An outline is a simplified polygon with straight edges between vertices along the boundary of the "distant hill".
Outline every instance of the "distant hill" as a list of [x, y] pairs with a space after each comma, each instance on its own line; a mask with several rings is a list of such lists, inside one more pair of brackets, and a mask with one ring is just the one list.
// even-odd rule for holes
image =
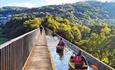
[[29, 9], [25, 7], [18, 7], [10, 6], [6, 6], [8, 7], [4, 7], [0, 8], [0, 15], [11, 15], [19, 13], [22, 13], [22, 11]]
[[109, 24], [115, 25], [115, 23], [112, 22], [112, 24], [110, 20], [111, 18], [113, 22], [114, 19], [115, 21], [115, 13], [114, 15], [115, 9], [115, 3], [111, 3], [105, 2], [106, 3], [92, 1], [89, 1], [85, 2], [79, 2], [72, 4], [56, 5], [45, 6], [37, 8], [33, 8], [29, 9], [30, 8], [16, 7], [4, 7], [0, 9], [0, 14], [6, 15], [7, 14], [16, 14], [23, 13], [32, 14], [36, 16], [42, 17], [46, 15], [53, 15], [60, 16], [62, 17], [67, 18], [73, 22], [75, 22], [87, 25], [99, 25], [105, 22], [105, 20], [109, 22]]

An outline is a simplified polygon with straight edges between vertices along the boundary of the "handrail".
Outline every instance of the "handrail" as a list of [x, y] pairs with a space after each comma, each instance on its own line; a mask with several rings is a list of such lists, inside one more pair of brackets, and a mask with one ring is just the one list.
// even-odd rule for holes
[[33, 46], [34, 48], [35, 43], [39, 37], [38, 35], [39, 31], [39, 28], [38, 28], [34, 30], [29, 32], [22, 35], [7, 42], [1, 45], [0, 46], [0, 70], [22, 70], [23, 67], [32, 49]]
[[1, 49], [13, 42], [20, 39], [25, 36], [31, 33], [32, 33], [38, 29], [34, 29], [36, 30], [33, 30], [22, 35], [10, 40], [0, 45], [0, 49]]

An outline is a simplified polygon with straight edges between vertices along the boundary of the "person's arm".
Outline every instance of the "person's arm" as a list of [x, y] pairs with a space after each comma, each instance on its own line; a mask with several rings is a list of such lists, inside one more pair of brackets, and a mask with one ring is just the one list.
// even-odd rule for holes
[[59, 43], [57, 45], [58, 48], [60, 45], [60, 43], [59, 45], [60, 41], [59, 41]]

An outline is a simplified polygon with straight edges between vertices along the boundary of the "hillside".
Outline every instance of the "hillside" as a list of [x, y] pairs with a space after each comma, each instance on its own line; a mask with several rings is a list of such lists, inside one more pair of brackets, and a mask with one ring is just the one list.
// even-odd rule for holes
[[[77, 22], [81, 24], [90, 25], [99, 25], [105, 22], [106, 21], [108, 21], [109, 24], [115, 25], [115, 23], [113, 22], [111, 22], [115, 20], [115, 13], [114, 15], [115, 9], [115, 3], [104, 3], [98, 2], [88, 1], [86, 2], [79, 2], [72, 4], [57, 5], [53, 5], [47, 6], [36, 8], [31, 8], [31, 9], [19, 7], [4, 7], [0, 9], [0, 16], [2, 13], [2, 15], [6, 14], [4, 15], [9, 14], [21, 14], [19, 13], [27, 14], [25, 13], [30, 14], [32, 14], [36, 16], [43, 17], [46, 15], [53, 15], [64, 17], [70, 20], [75, 23]], [[111, 21], [110, 21], [111, 18], [113, 20]]]

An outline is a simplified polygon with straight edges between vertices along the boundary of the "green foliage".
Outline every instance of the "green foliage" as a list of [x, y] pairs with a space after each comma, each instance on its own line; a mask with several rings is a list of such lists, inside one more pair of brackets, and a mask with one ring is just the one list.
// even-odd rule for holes
[[42, 22], [47, 23], [43, 25], [51, 29], [55, 32], [59, 33], [59, 34], [72, 42], [73, 41], [77, 41], [75, 42], [80, 41], [81, 37], [81, 33], [77, 26], [78, 25], [74, 26], [72, 22], [71, 22], [67, 19], [55, 16], [50, 16], [52, 15], [48, 16], [45, 16], [47, 17], [43, 19], [45, 20]]
[[74, 36], [72, 34], [70, 30], [66, 30], [68, 31], [64, 31], [64, 33], [63, 37], [67, 38], [66, 39], [71, 41], [72, 42], [74, 38]]
[[104, 34], [109, 34], [111, 30], [108, 26], [109, 25], [105, 24], [102, 26], [101, 32], [106, 33]]
[[81, 31], [82, 39], [84, 39], [89, 36], [90, 30], [91, 32], [91, 28], [87, 27], [89, 26], [82, 25], [78, 25], [78, 29]]
[[81, 39], [81, 33], [77, 26], [73, 26], [72, 28], [72, 32], [74, 37], [74, 41], [80, 41]]
[[44, 21], [43, 20], [45, 26], [51, 29], [55, 32], [57, 32], [57, 33], [65, 38], [71, 42], [77, 45], [81, 48], [85, 50], [93, 55], [102, 61], [112, 66], [113, 67], [115, 67], [113, 62], [115, 61], [114, 59], [115, 57], [114, 58], [115, 52], [114, 54], [115, 49], [114, 47], [115, 43], [114, 43], [115, 41], [113, 40], [115, 36], [113, 36], [109, 33], [113, 32], [112, 33], [114, 32], [114, 27], [112, 27], [112, 32], [111, 29], [108, 25], [104, 24], [101, 26], [98, 25], [94, 26], [77, 25], [74, 24], [68, 20], [67, 19], [55, 16], [47, 16]]
[[[115, 52], [115, 46], [114, 48], [115, 43], [114, 39], [115, 41], [114, 26], [110, 27], [106, 24], [101, 25], [103, 26], [94, 26], [89, 28], [92, 29], [88, 31], [89, 33], [87, 34], [90, 36], [87, 36], [87, 35], [85, 36], [89, 38], [83, 38], [78, 42], [74, 44], [76, 44], [80, 46], [80, 47], [93, 55], [102, 61], [113, 67], [115, 67], [114, 64], [115, 60], [113, 59], [115, 59], [114, 54], [115, 56], [114, 50]], [[84, 28], [82, 25], [79, 25], [78, 28], [80, 29], [82, 37], [83, 37], [83, 34], [85, 33], [82, 32]], [[85, 31], [87, 32], [87, 30]], [[86, 40], [83, 40], [84, 39]]]
[[5, 43], [8, 39], [8, 37], [7, 39], [3, 33], [3, 28], [0, 27], [0, 44], [1, 44]]
[[93, 47], [91, 46], [96, 47], [97, 42], [98, 34], [94, 33], [92, 33], [88, 41], [89, 46], [91, 47]]
[[[27, 8], [6, 7], [0, 9], [0, 14], [9, 14], [13, 15], [14, 18], [7, 22], [3, 31], [6, 35], [7, 36], [13, 38], [25, 33], [33, 29], [38, 27], [42, 23], [44, 26], [49, 28], [53, 30], [53, 32], [55, 32], [59, 34], [65, 38], [69, 40], [83, 49], [89, 52], [96, 57], [115, 68], [115, 30], [115, 26], [111, 26], [107, 25], [112, 23], [108, 23], [104, 20], [102, 19], [111, 19], [111, 17], [114, 21], [115, 16], [114, 12], [115, 7], [115, 3], [110, 3], [106, 2], [104, 3], [88, 1], [89, 2], [80, 2], [73, 4], [60, 5], [56, 6], [55, 5], [51, 6], [46, 6], [38, 8], [27, 9]], [[42, 19], [40, 18], [34, 18], [35, 16], [44, 18], [42, 22]], [[29, 13], [32, 16], [28, 16]], [[78, 25], [73, 25], [76, 23]], [[55, 15], [56, 16], [51, 16], [51, 15]], [[81, 24], [85, 24], [86, 25], [81, 25]], [[2, 41], [5, 39], [1, 39]], [[113, 24], [114, 25], [114, 22], [112, 22]], [[61, 18], [62, 17], [64, 18]]]
[[32, 29], [36, 28], [40, 26], [42, 21], [40, 18], [34, 18], [32, 19], [26, 20], [24, 23], [25, 27]]
[[[109, 21], [107, 22], [111, 21], [112, 18], [114, 21], [115, 16], [114, 11], [115, 13], [114, 8], [115, 10], [115, 3], [111, 3], [105, 2], [106, 3], [98, 2], [86, 1], [88, 2], [79, 2], [72, 4], [58, 5], [58, 6], [56, 5], [46, 6], [38, 8], [34, 8], [30, 9], [21, 7], [6, 7], [0, 8], [0, 14], [6, 15], [7, 14], [12, 14], [10, 15], [19, 14], [25, 15], [29, 14], [34, 15], [38, 17], [45, 17], [47, 15], [55, 15], [61, 17], [67, 18], [68, 19], [72, 22], [76, 22], [74, 23], [78, 22], [86, 25], [99, 25], [103, 23], [104, 22]], [[111, 24], [113, 23], [114, 26], [114, 23], [112, 22], [111, 22], [107, 24]], [[103, 20], [103, 19], [107, 19], [107, 20]], [[111, 20], [108, 20], [109, 18]]]
[[7, 22], [4, 29], [2, 30], [4, 30], [3, 33], [5, 33], [8, 38], [13, 38], [23, 34], [36, 28], [40, 25], [41, 25], [42, 21], [41, 18], [34, 18], [30, 16], [31, 17], [26, 17], [26, 18], [21, 16], [19, 17], [15, 17], [11, 19], [11, 20]]

